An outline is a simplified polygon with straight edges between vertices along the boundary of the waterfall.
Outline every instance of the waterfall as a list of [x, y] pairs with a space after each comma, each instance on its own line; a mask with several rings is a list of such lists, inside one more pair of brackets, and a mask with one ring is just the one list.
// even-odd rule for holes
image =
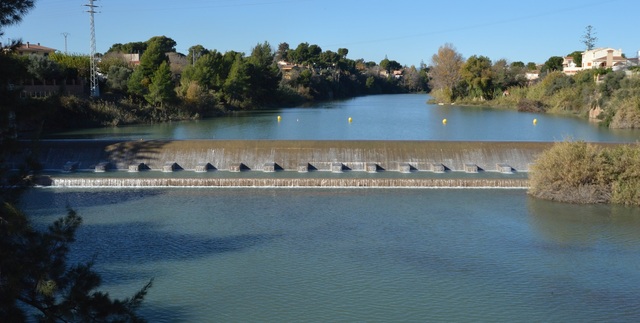
[[418, 179], [392, 178], [263, 178], [51, 178], [51, 186], [56, 187], [188, 187], [404, 187], [441, 188], [528, 188], [528, 179], [432, 179], [422, 178]]

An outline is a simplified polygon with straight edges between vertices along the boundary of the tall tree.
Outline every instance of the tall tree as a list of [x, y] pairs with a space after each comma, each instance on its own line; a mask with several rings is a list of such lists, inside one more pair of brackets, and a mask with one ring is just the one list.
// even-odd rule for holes
[[290, 49], [290, 47], [288, 43], [284, 42], [278, 45], [278, 49], [276, 51], [274, 60], [278, 61], [288, 61], [288, 53]]
[[258, 44], [252, 49], [252, 53], [248, 60], [250, 67], [249, 71], [250, 95], [254, 104], [261, 105], [268, 104], [274, 100], [280, 79], [280, 71], [274, 62], [274, 55], [270, 45], [267, 41], [262, 44]]
[[587, 50], [592, 50], [595, 46], [598, 39], [595, 35], [596, 35], [596, 33], [593, 27], [594, 26], [589, 25], [585, 28], [585, 32], [582, 37], [582, 42], [585, 46]]
[[152, 43], [156, 43], [158, 46], [160, 51], [164, 53], [172, 52], [176, 52], [175, 47], [177, 43], [172, 39], [168, 37], [164, 36], [156, 36], [152, 37], [146, 42], [149, 47]]
[[446, 43], [438, 49], [438, 52], [432, 56], [430, 72], [431, 74], [431, 88], [437, 92], [433, 93], [437, 96], [437, 99], [448, 102], [454, 99], [454, 92], [455, 88], [461, 80], [460, 69], [463, 63], [462, 55], [456, 51], [455, 47], [451, 43]]
[[174, 99], [175, 97], [174, 85], [169, 65], [167, 62], [162, 62], [158, 69], [155, 72], [152, 78], [149, 87], [149, 93], [145, 97], [149, 103], [158, 106], [163, 107], [164, 104]]
[[224, 84], [224, 88], [225, 98], [229, 104], [246, 105], [250, 103], [246, 101], [246, 96], [249, 92], [250, 84], [250, 80], [248, 68], [248, 65], [243, 58], [241, 54], [238, 53], [227, 78]]
[[151, 77], [153, 74], [163, 62], [168, 62], [168, 58], [166, 55], [166, 49], [164, 45], [159, 41], [150, 41], [146, 50], [140, 58], [140, 64], [138, 69], [141, 69], [142, 75], [145, 77]]
[[491, 99], [492, 97], [491, 93], [492, 79], [492, 63], [489, 57], [473, 55], [461, 66], [461, 76], [465, 81], [469, 88], [469, 94], [475, 97], [483, 99]]
[[34, 5], [34, 0], [3, 0], [0, 4], [0, 36], [4, 36], [3, 27], [6, 26], [13, 25], [18, 23], [22, 20], [22, 16], [26, 14]]

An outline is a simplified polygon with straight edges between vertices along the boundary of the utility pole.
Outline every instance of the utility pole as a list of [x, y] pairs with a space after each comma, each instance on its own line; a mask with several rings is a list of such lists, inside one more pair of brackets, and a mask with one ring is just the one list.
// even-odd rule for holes
[[93, 97], [98, 97], [100, 94], [99, 88], [97, 68], [96, 45], [95, 34], [94, 13], [96, 13], [95, 8], [98, 7], [94, 5], [94, 0], [89, 0], [89, 4], [85, 4], [88, 8], [88, 13], [90, 13], [90, 24], [91, 40], [90, 73], [90, 95]]
[[63, 32], [62, 34], [64, 37], [64, 42], [65, 54], [68, 54], [67, 49], [67, 38], [69, 34], [68, 32]]

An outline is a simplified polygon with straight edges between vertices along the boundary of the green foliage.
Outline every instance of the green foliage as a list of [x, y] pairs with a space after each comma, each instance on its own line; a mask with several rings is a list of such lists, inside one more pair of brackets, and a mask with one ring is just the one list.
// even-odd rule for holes
[[[3, 138], [0, 142], [0, 319], [4, 322], [144, 322], [136, 313], [151, 285], [151, 281], [132, 297], [123, 300], [113, 299], [106, 293], [98, 290], [101, 284], [101, 277], [93, 268], [92, 261], [72, 265], [69, 261], [69, 253], [82, 220], [75, 211], [69, 210], [67, 215], [55, 221], [44, 230], [35, 229], [32, 225], [29, 217], [18, 208], [21, 194], [35, 183], [38, 176], [39, 165], [33, 161], [38, 148], [10, 138]], [[31, 152], [19, 165], [18, 171], [10, 171], [6, 161], [20, 162], [18, 156], [26, 151]]]
[[30, 76], [45, 83], [49, 79], [53, 79], [58, 78], [61, 74], [61, 69], [59, 65], [54, 61], [45, 56], [35, 55], [29, 55], [28, 58], [27, 72], [28, 72]]
[[83, 220], [71, 209], [68, 215], [55, 221], [45, 232], [34, 230], [27, 217], [4, 198], [0, 206], [0, 269], [0, 317], [9, 322], [26, 322], [29, 314], [41, 321], [52, 322], [103, 322], [112, 321], [144, 322], [136, 313], [151, 285], [151, 281], [131, 298], [122, 300], [112, 299], [105, 293], [97, 290], [101, 284], [101, 279], [94, 269], [92, 262], [74, 265], [69, 265], [67, 256], [75, 239], [75, 233]]
[[68, 78], [74, 78], [79, 77], [87, 79], [90, 75], [90, 57], [86, 55], [68, 54], [58, 53], [54, 53], [48, 56], [48, 57], [59, 65], [61, 70], [64, 76]]
[[150, 83], [150, 78], [144, 76], [142, 69], [138, 68], [132, 72], [127, 82], [128, 93], [139, 97], [143, 97], [148, 91], [148, 87]]
[[490, 99], [492, 98], [492, 65], [491, 61], [488, 57], [472, 55], [462, 66], [460, 72], [462, 79], [465, 81], [469, 88], [469, 93], [473, 98]]
[[621, 85], [621, 81], [626, 77], [624, 71], [617, 71], [615, 72], [607, 73], [604, 77], [602, 82], [600, 83], [599, 88], [600, 91], [605, 98], [610, 98], [616, 90], [620, 89]]
[[541, 69], [541, 73], [549, 73], [555, 71], [562, 71], [563, 67], [563, 63], [564, 59], [562, 57], [558, 56], [552, 56], [545, 62]]
[[209, 53], [209, 50], [208, 50], [201, 45], [193, 45], [195, 46], [191, 46], [188, 50], [187, 59], [187, 63], [191, 65], [194, 65], [197, 60], [201, 57]]
[[583, 142], [563, 142], [556, 144], [539, 156], [533, 166], [529, 177], [530, 183], [529, 194], [539, 198], [572, 203], [615, 203], [631, 205], [640, 205], [640, 145], [618, 145], [606, 148]]
[[530, 63], [527, 63], [526, 67], [529, 71], [533, 71], [537, 69], [537, 64], [533, 62], [528, 62]]
[[108, 75], [107, 84], [111, 90], [122, 92], [127, 92], [127, 83], [132, 73], [132, 70], [126, 67], [116, 65], [112, 65], [108, 71]]
[[247, 108], [250, 103], [247, 99], [249, 95], [248, 91], [250, 86], [249, 66], [244, 61], [240, 55], [238, 55], [231, 68], [229, 75], [224, 84], [225, 100], [231, 104], [236, 105], [242, 108]]
[[154, 47], [158, 47], [160, 52], [165, 53], [171, 52], [175, 52], [175, 47], [177, 43], [172, 39], [165, 36], [155, 36], [147, 40], [147, 50], [153, 45]]
[[124, 44], [117, 43], [112, 45], [107, 52], [108, 53], [123, 53], [127, 54], [142, 53], [146, 50], [147, 46], [147, 42], [132, 42]]
[[174, 89], [174, 85], [168, 62], [162, 62], [158, 69], [154, 73], [149, 86], [149, 93], [145, 97], [148, 102], [153, 105], [162, 107], [166, 103], [174, 100], [176, 96]]
[[598, 39], [595, 35], [596, 35], [596, 33], [593, 27], [594, 26], [589, 25], [585, 27], [585, 32], [582, 37], [582, 42], [585, 46], [587, 51], [588, 50], [592, 50], [595, 46]]
[[582, 51], [575, 51], [566, 56], [568, 56], [572, 57], [573, 61], [578, 67], [582, 66]]
[[5, 26], [13, 25], [19, 23], [24, 15], [33, 8], [34, 4], [34, 0], [3, 0], [0, 6], [0, 36], [4, 35], [2, 28]]
[[163, 44], [160, 41], [148, 42], [148, 48], [140, 58], [140, 64], [138, 68], [141, 72], [143, 77], [150, 78], [160, 66], [164, 62], [168, 62], [168, 57], [166, 56], [166, 52]]

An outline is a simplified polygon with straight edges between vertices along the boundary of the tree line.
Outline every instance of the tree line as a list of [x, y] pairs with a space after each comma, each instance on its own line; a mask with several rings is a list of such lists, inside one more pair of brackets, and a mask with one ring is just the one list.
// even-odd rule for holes
[[[257, 44], [249, 54], [233, 51], [221, 52], [198, 45], [191, 46], [186, 55], [176, 52], [174, 39], [164, 36], [155, 36], [146, 41], [112, 45], [99, 59], [100, 85], [103, 96], [98, 100], [87, 100], [81, 97], [55, 97], [29, 103], [40, 106], [39, 110], [50, 111], [44, 130], [56, 130], [73, 127], [109, 125], [143, 122], [157, 122], [219, 115], [234, 110], [248, 110], [276, 106], [296, 105], [307, 102], [345, 98], [370, 94], [384, 94], [428, 91], [428, 78], [426, 65], [408, 67], [386, 57], [378, 63], [347, 57], [349, 49], [323, 50], [316, 44], [302, 43], [293, 49], [283, 42], [275, 49], [267, 42]], [[90, 57], [83, 55], [70, 55], [57, 52], [47, 57], [32, 55], [5, 55], [6, 65], [12, 67], [7, 82], [15, 85], [26, 84], [58, 84], [62, 87], [72, 80], [89, 78]], [[83, 125], [77, 122], [79, 116], [87, 122]]]
[[[574, 75], [563, 74], [563, 57], [553, 56], [540, 66], [533, 63], [514, 62], [510, 63], [503, 59], [494, 62], [486, 56], [474, 55], [465, 60], [452, 44], [444, 44], [432, 58], [429, 72], [432, 101], [439, 103], [476, 104], [514, 108], [523, 111], [545, 113], [576, 114], [583, 117], [594, 116], [603, 121], [603, 125], [613, 128], [640, 128], [640, 76], [638, 67], [631, 67], [628, 72], [622, 71], [614, 71], [610, 68], [583, 69]], [[574, 51], [566, 56], [574, 57], [574, 61], [580, 64], [582, 51]], [[594, 36], [590, 33], [585, 39], [585, 45], [593, 47]], [[536, 78], [527, 77], [527, 74], [536, 76]]]

